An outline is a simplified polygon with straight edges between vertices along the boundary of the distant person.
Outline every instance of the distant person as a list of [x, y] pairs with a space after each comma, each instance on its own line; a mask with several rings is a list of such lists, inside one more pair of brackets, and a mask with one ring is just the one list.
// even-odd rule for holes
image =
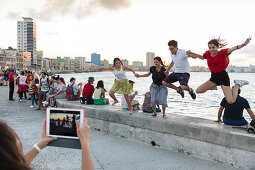
[[[227, 102], [225, 97], [222, 99], [218, 113], [218, 117], [217, 122], [222, 122], [221, 119], [222, 113], [224, 109], [223, 122], [224, 124], [229, 125], [236, 126], [240, 126], [247, 125], [248, 123], [243, 116], [243, 110], [246, 109], [248, 113], [252, 120], [250, 123], [251, 126], [255, 126], [255, 116], [251, 109], [248, 101], [244, 98], [240, 96], [241, 91], [242, 90], [238, 89], [238, 95], [236, 100], [234, 103], [230, 104]], [[232, 88], [234, 88], [233, 86]]]
[[[23, 148], [21, 140], [18, 137], [14, 130], [5, 123], [0, 120], [0, 149], [1, 147], [0, 154], [0, 164], [2, 170], [9, 170], [13, 169], [18, 170], [31, 170], [30, 165], [34, 159], [39, 153], [43, 149], [47, 146], [49, 142], [56, 140], [58, 138], [54, 138], [46, 136], [46, 121], [44, 122], [43, 129], [40, 141], [36, 144], [35, 144], [31, 150], [25, 154], [23, 152]], [[94, 168], [93, 161], [90, 149], [90, 144], [89, 140], [90, 128], [87, 123], [87, 119], [83, 119], [83, 125], [81, 128], [79, 120], [77, 123], [77, 135], [79, 139], [81, 144], [82, 154], [82, 170], [93, 170]], [[61, 168], [64, 169], [65, 167]]]
[[94, 77], [89, 77], [88, 79], [88, 83], [84, 85], [83, 90], [82, 97], [83, 95], [84, 100], [88, 101], [87, 102], [87, 104], [94, 104], [94, 101], [92, 97], [95, 89], [93, 85], [94, 81]]
[[161, 58], [157, 56], [157, 57], [154, 58], [154, 66], [152, 66], [151, 65], [150, 70], [148, 73], [141, 75], [138, 74], [136, 77], [138, 78], [141, 77], [147, 77], [151, 75], [152, 73], [152, 84], [150, 85], [151, 103], [153, 111], [153, 114], [151, 114], [151, 117], [155, 117], [157, 116], [156, 109], [156, 105], [162, 105], [163, 115], [164, 118], [166, 115], [165, 111], [167, 106], [167, 99], [168, 91], [167, 87], [162, 84], [162, 82], [168, 75], [168, 73], [165, 68]]
[[[142, 111], [145, 112], [149, 113], [153, 113], [153, 111], [151, 103], [151, 94], [150, 92], [146, 92], [144, 96], [144, 101], [142, 105]], [[156, 107], [156, 112], [161, 112], [161, 110], [158, 104]]]
[[221, 86], [223, 92], [226, 99], [229, 104], [235, 103], [236, 99], [238, 95], [238, 89], [243, 86], [249, 84], [249, 82], [244, 80], [234, 80], [235, 86], [233, 89], [231, 89], [229, 76], [225, 69], [226, 69], [229, 63], [229, 56], [232, 52], [242, 48], [248, 44], [249, 44], [251, 38], [247, 38], [245, 42], [243, 44], [235, 46], [231, 48], [221, 49], [219, 52], [219, 49], [224, 47], [227, 45], [226, 44], [222, 39], [218, 38], [219, 39], [213, 39], [208, 42], [208, 46], [209, 50], [207, 51], [202, 55], [197, 54], [190, 51], [187, 52], [187, 55], [193, 58], [206, 59], [207, 61], [208, 66], [211, 72], [211, 78], [203, 84], [199, 86], [196, 90], [196, 93], [203, 93], [217, 86]]
[[70, 116], [66, 115], [66, 124], [69, 125], [69, 117]]
[[[134, 110], [135, 107], [138, 111], [139, 107], [139, 104], [137, 100], [134, 100], [135, 97], [138, 93], [138, 91], [136, 91], [128, 94], [129, 100]], [[121, 105], [122, 109], [128, 109], [128, 106], [125, 98], [123, 94], [121, 100]], [[131, 84], [133, 90], [133, 86], [135, 82], [131, 80], [129, 80], [130, 85]]]
[[37, 101], [35, 97], [36, 94], [38, 94], [38, 89], [36, 85], [35, 86], [35, 82], [33, 74], [30, 74], [29, 81], [29, 87], [28, 91], [30, 96], [31, 96], [31, 104], [33, 104], [29, 107], [33, 108], [35, 103], [37, 105], [38, 105]]
[[109, 67], [101, 67], [94, 70], [113, 70], [114, 72], [115, 77], [114, 84], [111, 89], [109, 93], [110, 97], [115, 101], [111, 104], [114, 106], [114, 105], [119, 102], [115, 96], [115, 93], [122, 94], [124, 95], [128, 105], [129, 110], [129, 114], [132, 114], [132, 107], [130, 102], [128, 98], [128, 94], [132, 92], [132, 88], [127, 78], [125, 71], [128, 70], [134, 73], [134, 75], [136, 75], [135, 71], [132, 69], [124, 65], [123, 65], [122, 61], [118, 58], [114, 58], [113, 62], [113, 66]]
[[38, 90], [39, 96], [38, 108], [35, 110], [41, 110], [42, 102], [46, 101], [47, 94], [49, 90], [50, 86], [49, 88], [49, 80], [47, 76], [46, 78], [46, 74], [47, 73], [43, 72], [41, 74], [42, 77], [40, 78], [40, 82]]
[[81, 81], [78, 85], [75, 84], [76, 80], [73, 76], [71, 79], [70, 77], [70, 84], [67, 86], [66, 91], [66, 96], [67, 100], [71, 100], [69, 101], [76, 100], [80, 100], [80, 97], [82, 89], [82, 85]]
[[109, 99], [107, 98], [105, 98], [105, 94], [106, 90], [104, 87], [104, 82], [101, 80], [99, 80], [95, 89], [93, 98], [94, 100], [94, 104], [97, 105], [104, 105], [109, 104]]
[[[169, 72], [169, 71], [174, 65], [175, 67], [175, 68], [174, 72], [164, 79], [162, 83], [163, 85], [173, 89], [175, 90], [184, 98], [184, 90], [188, 91], [192, 98], [193, 99], [195, 100], [196, 99], [196, 95], [193, 89], [189, 87], [188, 83], [190, 78], [190, 67], [188, 59], [188, 55], [187, 55], [185, 50], [178, 48], [178, 44], [177, 41], [173, 40], [172, 40], [168, 42], [168, 46], [171, 53], [172, 62], [171, 62], [166, 71], [168, 74]], [[179, 88], [178, 86], [177, 88], [173, 83], [178, 81], [180, 84]]]
[[25, 74], [24, 71], [22, 71], [20, 76], [18, 78], [17, 76], [18, 88], [17, 94], [18, 92], [20, 100], [21, 102], [23, 98], [23, 94], [25, 98], [26, 101], [27, 99], [27, 94], [28, 90], [26, 82], [26, 76], [23, 74]]
[[0, 75], [0, 86], [3, 86], [4, 84], [4, 70], [1, 70]]
[[8, 84], [8, 76], [10, 72], [10, 69], [6, 69], [4, 72], [4, 76], [3, 79], [5, 83], [5, 86], [9, 85]]
[[13, 96], [15, 84], [14, 86], [14, 70], [11, 70], [11, 71], [8, 76], [9, 80], [9, 99], [10, 101], [14, 101]]

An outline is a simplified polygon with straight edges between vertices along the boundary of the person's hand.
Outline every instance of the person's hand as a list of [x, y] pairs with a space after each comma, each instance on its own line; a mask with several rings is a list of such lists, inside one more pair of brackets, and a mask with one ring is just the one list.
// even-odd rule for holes
[[222, 120], [220, 119], [218, 119], [214, 122], [222, 123]]
[[169, 71], [167, 70], [163, 73], [165, 74], [169, 74]]
[[139, 74], [135, 74], [135, 77], [138, 78], [139, 78], [140, 75]]
[[42, 133], [41, 140], [37, 143], [39, 144], [37, 144], [40, 149], [41, 149], [45, 148], [48, 144], [48, 143], [57, 139], [57, 138], [50, 137], [46, 136], [46, 119], [44, 122]]
[[78, 85], [78, 86], [82, 86], [82, 85], [81, 81]]
[[189, 49], [186, 53], [188, 57], [192, 57], [192, 53]]
[[77, 135], [81, 143], [81, 144], [86, 143], [90, 142], [89, 141], [90, 128], [87, 123], [87, 121], [84, 117], [83, 124], [83, 125], [81, 128], [80, 123], [78, 119], [76, 123], [77, 129]]
[[250, 37], [248, 38], [247, 38], [245, 42], [242, 44], [245, 46], [249, 43], [252, 38]]
[[138, 91], [136, 91], [135, 90], [134, 95], [137, 95], [138, 93]]

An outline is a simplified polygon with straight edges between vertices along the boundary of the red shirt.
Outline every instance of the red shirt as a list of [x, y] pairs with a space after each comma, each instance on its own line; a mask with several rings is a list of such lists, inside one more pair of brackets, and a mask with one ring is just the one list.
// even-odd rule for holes
[[30, 78], [29, 77], [31, 76], [30, 72], [27, 76], [26, 80], [28, 84], [30, 82]]
[[229, 61], [229, 55], [231, 55], [227, 53], [228, 48], [226, 49], [221, 49], [217, 55], [213, 57], [211, 55], [209, 51], [209, 50], [204, 53], [203, 56], [204, 59], [207, 59], [207, 63], [209, 68], [212, 73], [218, 73], [223, 71], [228, 67]]
[[95, 88], [94, 90], [94, 86], [90, 83], [88, 83], [84, 85], [82, 96], [84, 97], [91, 96], [92, 98]]
[[11, 71], [8, 76], [9, 80], [9, 82], [14, 82], [14, 75]]

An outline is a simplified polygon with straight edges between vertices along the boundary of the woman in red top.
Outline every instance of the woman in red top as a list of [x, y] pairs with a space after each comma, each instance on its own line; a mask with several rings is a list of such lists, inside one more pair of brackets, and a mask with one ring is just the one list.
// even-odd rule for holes
[[238, 89], [244, 85], [250, 84], [248, 83], [250, 82], [243, 80], [234, 80], [235, 86], [232, 91], [230, 84], [230, 80], [228, 74], [225, 70], [227, 67], [229, 63], [229, 55], [234, 51], [240, 49], [245, 46], [250, 42], [251, 38], [249, 36], [243, 44], [235, 46], [231, 48], [223, 49], [219, 50], [219, 48], [222, 48], [226, 46], [226, 43], [222, 42], [221, 38], [209, 40], [208, 44], [209, 50], [207, 51], [202, 55], [197, 54], [190, 51], [186, 52], [189, 57], [202, 59], [207, 59], [207, 63], [209, 68], [211, 72], [211, 78], [206, 82], [200, 86], [196, 89], [196, 93], [203, 93], [220, 85], [222, 89], [225, 97], [228, 103], [231, 104], [235, 102], [238, 94]]

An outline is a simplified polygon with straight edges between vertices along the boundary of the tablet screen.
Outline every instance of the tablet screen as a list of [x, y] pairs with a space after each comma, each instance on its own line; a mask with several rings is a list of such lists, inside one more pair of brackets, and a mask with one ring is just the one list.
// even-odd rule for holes
[[48, 110], [50, 111], [49, 116], [50, 121], [49, 122], [49, 135], [60, 136], [66, 136], [73, 137], [77, 137], [76, 128], [76, 120], [81, 118], [77, 118], [80, 117], [80, 111], [70, 110]]

